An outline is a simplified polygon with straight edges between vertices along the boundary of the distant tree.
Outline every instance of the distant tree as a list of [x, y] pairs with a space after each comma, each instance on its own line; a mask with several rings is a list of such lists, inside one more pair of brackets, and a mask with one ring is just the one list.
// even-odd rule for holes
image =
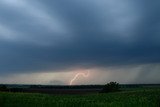
[[111, 83], [107, 83], [102, 90], [102, 93], [115, 92], [119, 91], [119, 83], [115, 82], [109, 82]]
[[7, 89], [6, 85], [0, 85], [0, 91], [7, 91]]

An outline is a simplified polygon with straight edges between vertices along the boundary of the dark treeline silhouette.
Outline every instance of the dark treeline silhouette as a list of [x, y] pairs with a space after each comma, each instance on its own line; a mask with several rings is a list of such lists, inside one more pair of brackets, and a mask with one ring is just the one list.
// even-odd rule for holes
[[107, 92], [112, 92], [116, 91], [120, 89], [121, 90], [125, 88], [132, 88], [149, 87], [160, 87], [160, 84], [118, 84], [118, 88], [115, 87], [117, 86], [112, 84], [106, 85], [108, 84], [104, 85], [70, 85], [72, 86], [68, 85], [26, 85], [10, 84], [0, 84], [0, 91], [13, 92], [20, 92], [39, 93], [56, 94], [76, 94], [91, 93], [95, 93], [104, 92], [102, 91]]

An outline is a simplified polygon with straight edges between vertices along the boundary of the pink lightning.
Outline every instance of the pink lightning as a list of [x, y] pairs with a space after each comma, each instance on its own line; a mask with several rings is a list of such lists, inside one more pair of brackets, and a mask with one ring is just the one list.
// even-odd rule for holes
[[73, 78], [73, 80], [72, 78], [69, 84], [70, 85], [72, 85], [75, 80], [80, 76], [87, 77], [89, 76], [89, 71], [88, 69], [87, 74], [81, 72], [76, 74]]

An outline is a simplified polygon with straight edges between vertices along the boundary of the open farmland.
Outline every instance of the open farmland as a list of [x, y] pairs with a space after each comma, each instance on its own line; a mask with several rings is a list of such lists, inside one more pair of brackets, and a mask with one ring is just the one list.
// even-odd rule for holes
[[20, 93], [4, 92], [0, 92], [0, 107], [45, 107], [159, 107], [160, 97], [160, 88], [155, 88], [149, 87], [151, 88], [132, 88], [124, 90], [120, 92], [110, 93], [102, 93], [88, 94], [84, 94], [80, 95], [80, 94], [75, 95], [71, 94], [58, 95], [54, 94], [49, 95], [49, 94], [28, 93]]

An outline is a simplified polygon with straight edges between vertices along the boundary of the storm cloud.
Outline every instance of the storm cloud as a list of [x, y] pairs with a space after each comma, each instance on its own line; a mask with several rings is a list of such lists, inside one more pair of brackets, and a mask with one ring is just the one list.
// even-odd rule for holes
[[43, 72], [42, 71], [52, 70], [56, 72], [77, 67], [91, 68], [102, 67], [112, 67], [149, 64], [159, 64], [160, 62], [160, 1], [156, 0], [152, 1], [148, 0], [108, 0], [68, 0], [30, 0], [1, 0], [0, 3], [0, 73], [2, 74]]

